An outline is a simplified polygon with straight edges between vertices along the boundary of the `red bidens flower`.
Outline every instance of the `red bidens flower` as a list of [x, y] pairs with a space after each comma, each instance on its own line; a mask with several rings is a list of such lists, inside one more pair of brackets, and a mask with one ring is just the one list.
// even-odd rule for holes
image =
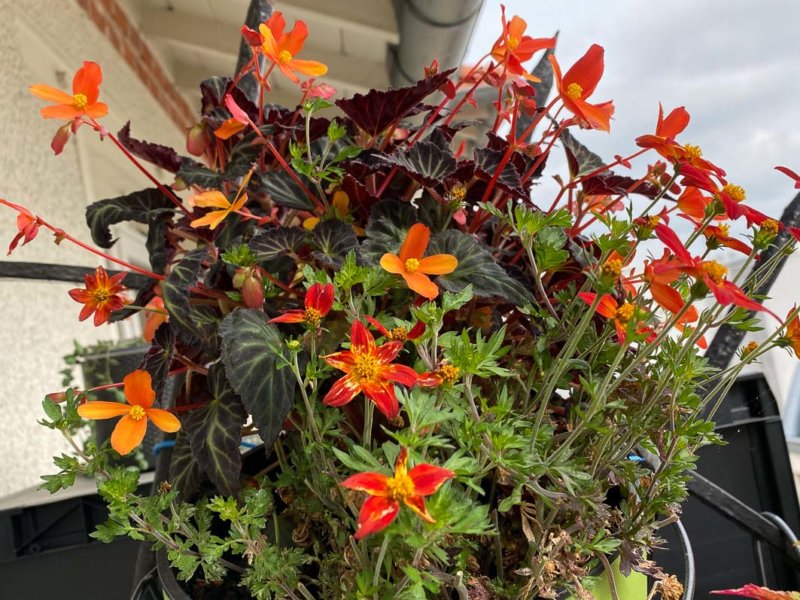
[[[648, 327], [642, 323], [638, 316], [643, 311], [639, 307], [626, 301], [620, 305], [615, 298], [608, 294], [604, 294], [601, 298], [596, 308], [596, 312], [607, 319], [613, 320], [616, 329], [618, 340], [620, 344], [624, 343], [628, 329], [630, 320], [636, 319], [635, 333], [640, 334], [646, 333], [649, 334], [647, 340], [649, 342], [655, 338], [655, 333], [652, 328]], [[584, 292], [577, 294], [581, 299], [589, 305], [593, 304], [597, 295], [590, 292]]]
[[323, 357], [329, 365], [347, 374], [335, 382], [322, 401], [327, 406], [343, 406], [363, 392], [387, 418], [393, 419], [399, 414], [399, 406], [394, 387], [395, 382], [410, 387], [416, 385], [419, 376], [411, 367], [391, 363], [396, 359], [404, 344], [399, 341], [393, 341], [377, 346], [371, 333], [361, 321], [355, 320], [352, 325], [350, 339], [350, 349], [334, 353]]
[[371, 495], [363, 504], [358, 516], [357, 530], [354, 536], [357, 540], [382, 530], [392, 523], [399, 512], [401, 501], [427, 523], [436, 523], [425, 507], [424, 497], [432, 495], [447, 481], [455, 477], [455, 472], [426, 463], [417, 465], [408, 472], [407, 467], [408, 453], [406, 448], [401, 448], [395, 466], [394, 475], [390, 477], [380, 473], [369, 472], [353, 475], [340, 484], [349, 489], [366, 492]]
[[319, 327], [322, 318], [326, 316], [330, 311], [332, 307], [334, 299], [334, 286], [331, 284], [325, 284], [315, 283], [308, 290], [305, 296], [304, 302], [305, 310], [295, 309], [286, 311], [281, 315], [270, 320], [271, 323], [305, 323], [315, 328]]
[[108, 321], [111, 312], [122, 309], [127, 302], [121, 294], [126, 288], [120, 284], [127, 273], [121, 272], [109, 278], [103, 266], [98, 266], [93, 276], [86, 273], [85, 278], [86, 289], [75, 288], [68, 292], [71, 298], [77, 302], [85, 304], [78, 317], [81, 322], [94, 313], [94, 325], [98, 326]]

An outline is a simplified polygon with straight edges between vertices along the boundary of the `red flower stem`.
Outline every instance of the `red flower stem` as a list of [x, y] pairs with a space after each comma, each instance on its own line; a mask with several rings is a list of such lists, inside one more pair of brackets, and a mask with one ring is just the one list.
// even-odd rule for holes
[[564, 186], [562, 188], [554, 201], [553, 206], [557, 205], [564, 193], [568, 190], [574, 189], [574, 187], [588, 177], [594, 176], [619, 164], [626, 162], [643, 154], [648, 150], [646, 149], [642, 149], [627, 157], [620, 158], [610, 163], [576, 179]]
[[[77, 395], [89, 394], [95, 392], [111, 389], [119, 388], [124, 386], [124, 381], [120, 382], [114, 382], [114, 383], [97, 386], [82, 391], [80, 390], [75, 390]], [[169, 372], [168, 372], [167, 376], [171, 376], [179, 374], [187, 371], [189, 367], [182, 367]]]
[[[450, 102], [451, 98], [446, 96], [431, 114], [409, 142], [407, 148], [412, 147], [421, 138], [423, 134], [435, 120], [446, 105]], [[478, 86], [495, 67], [493, 67], [485, 72], [459, 102], [444, 122], [444, 125], [448, 125], [461, 109], [468, 98]], [[390, 171], [378, 190], [376, 196], [381, 198], [396, 174], [398, 170], [395, 165]], [[455, 86], [455, 92], [464, 84], [464, 80], [475, 72], [482, 63], [489, 55], [487, 54], [481, 58], [459, 82]]]
[[121, 259], [115, 258], [85, 243], [62, 230], [54, 227], [39, 217], [37, 216], [37, 221], [43, 226], [52, 231], [57, 238], [65, 239], [82, 248], [90, 252], [124, 268], [138, 273], [147, 277], [160, 281], [165, 280], [164, 276], [155, 273], [131, 264]]
[[123, 146], [113, 134], [109, 133], [106, 135], [134, 165], [163, 193], [172, 201], [174, 205], [186, 215], [189, 216], [190, 214], [182, 204], [180, 199], [170, 190], [161, 183]]
[[288, 286], [276, 278], [266, 271], [260, 271], [268, 280], [281, 289], [293, 295], [298, 296], [302, 296], [303, 294], [292, 288]]

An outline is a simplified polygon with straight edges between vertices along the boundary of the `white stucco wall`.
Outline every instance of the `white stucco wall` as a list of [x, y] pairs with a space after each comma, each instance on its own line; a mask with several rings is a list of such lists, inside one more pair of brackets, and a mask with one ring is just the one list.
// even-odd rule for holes
[[[74, 0], [0, 0], [0, 197], [24, 205], [53, 224], [90, 243], [83, 210], [91, 201], [148, 187], [148, 181], [121, 157], [109, 141], [101, 143], [88, 128], [80, 131], [61, 156], [54, 156], [48, 144], [59, 123], [41, 119], [37, 112], [44, 103], [28, 94], [27, 85], [38, 82], [69, 88], [74, 71], [87, 59], [101, 64], [104, 74], [100, 99], [109, 104], [110, 114], [103, 121], [110, 131], [116, 131], [130, 118], [135, 136], [181, 147], [183, 136], [117, 52]], [[52, 472], [51, 456], [65, 448], [58, 435], [36, 424], [44, 394], [60, 389], [61, 357], [71, 351], [73, 338], [85, 343], [103, 339], [117, 339], [124, 331], [118, 326], [93, 327], [90, 320], [80, 324], [77, 319], [80, 306], [66, 295], [72, 284], [0, 279], [0, 478], [0, 496], [37, 483], [41, 474]], [[101, 263], [95, 257], [66, 243], [56, 246], [44, 230], [35, 241], [6, 258], [6, 247], [16, 232], [15, 213], [2, 207], [0, 214], [0, 260], [51, 262], [94, 267]]]

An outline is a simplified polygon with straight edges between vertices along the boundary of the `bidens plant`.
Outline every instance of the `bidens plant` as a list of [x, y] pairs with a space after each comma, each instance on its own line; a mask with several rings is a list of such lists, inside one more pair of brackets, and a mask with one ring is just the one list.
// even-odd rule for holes
[[[492, 50], [459, 78], [433, 64], [416, 85], [331, 101], [331, 87], [301, 78], [324, 75], [323, 64], [298, 58], [308, 31], [299, 21], [290, 32], [277, 12], [265, 24], [242, 32], [252, 57], [235, 77], [204, 80], [199, 121], [187, 134], [190, 154], [133, 138], [128, 124], [114, 136], [101, 125], [100, 67], [88, 62], [77, 72], [71, 94], [36, 85], [30, 91], [51, 103], [42, 116], [65, 121], [53, 144], [57, 153], [81, 126], [107, 138], [149, 178], [152, 187], [89, 205], [86, 217], [96, 248], [84, 244], [27, 208], [2, 200], [18, 217], [9, 252], [48, 229], [58, 242], [76, 243], [122, 269], [114, 274], [99, 267], [72, 296], [97, 326], [145, 311], [150, 352], [124, 382], [127, 405], [86, 401], [87, 391], [71, 390], [45, 399], [46, 425], [67, 435], [77, 454], [56, 458], [60, 472], [45, 478], [51, 492], [70, 485], [78, 472], [95, 475], [112, 514], [95, 535], [106, 542], [122, 534], [164, 547], [181, 580], [244, 587], [256, 598], [554, 598], [564, 590], [587, 599], [595, 576], [617, 556], [622, 572], [648, 572], [674, 591], [678, 585], [648, 559], [660, 527], [677, 519], [697, 448], [716, 439], [707, 419], [743, 367], [776, 345], [798, 352], [798, 310], [778, 319], [753, 296], [754, 282], [791, 248], [798, 234], [746, 204], [744, 192], [694, 146], [677, 140], [690, 122], [684, 107], [658, 112], [654, 132], [644, 134], [611, 162], [604, 161], [575, 138], [610, 130], [615, 105], [594, 100], [602, 86], [603, 48], [594, 44], [577, 63], [563, 70], [553, 55], [554, 38], [531, 38], [519, 16], [506, 21]], [[153, 498], [137, 495], [137, 474], [111, 465], [109, 457], [138, 445], [149, 422], [176, 435], [168, 481]], [[750, 311], [762, 311], [775, 325], [762, 344], [744, 347], [737, 364], [720, 373], [710, 368], [700, 354], [710, 329], [725, 323], [748, 329], [754, 326]], [[132, 220], [148, 227], [149, 270], [125, 263], [105, 252], [115, 244], [109, 227]], [[81, 419], [120, 417], [109, 449], [75, 441]], [[480, 88], [496, 89], [495, 114], [482, 126], [461, 116]], [[242, 473], [241, 436], [256, 433], [262, 441], [266, 467], [258, 473]], [[297, 109], [275, 106], [268, 101], [272, 77], [284, 77], [300, 86]], [[534, 188], [554, 152], [566, 154], [567, 171], [553, 174], [561, 189], [551, 198]], [[744, 266], [732, 272], [720, 261], [724, 248], [746, 255]], [[144, 162], [174, 174], [170, 181], [159, 181]], [[176, 398], [164, 395], [170, 376], [181, 382]], [[631, 162], [645, 154], [654, 161], [638, 171]], [[334, 103], [342, 116], [324, 116]]]

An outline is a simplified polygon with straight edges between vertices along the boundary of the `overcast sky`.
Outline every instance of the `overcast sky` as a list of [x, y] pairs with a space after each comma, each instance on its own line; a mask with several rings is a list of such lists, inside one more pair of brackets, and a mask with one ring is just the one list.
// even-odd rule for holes
[[[705, 157], [727, 170], [729, 181], [745, 187], [751, 205], [776, 217], [794, 195], [792, 181], [772, 168], [777, 164], [800, 170], [800, 0], [672, 0], [666, 3], [641, 0], [506, 0], [507, 16], [516, 14], [527, 20], [529, 36], [546, 37], [560, 30], [557, 55], [564, 71], [595, 42], [605, 47], [605, 73], [592, 99], [598, 101], [612, 99], [617, 107], [610, 134], [593, 131], [576, 131], [576, 137], [605, 159], [635, 151], [634, 137], [654, 131], [660, 100], [666, 111], [683, 104], [691, 115], [691, 123], [679, 140], [701, 146]], [[474, 61], [486, 52], [501, 31], [500, 1], [486, 0], [466, 61]]]

